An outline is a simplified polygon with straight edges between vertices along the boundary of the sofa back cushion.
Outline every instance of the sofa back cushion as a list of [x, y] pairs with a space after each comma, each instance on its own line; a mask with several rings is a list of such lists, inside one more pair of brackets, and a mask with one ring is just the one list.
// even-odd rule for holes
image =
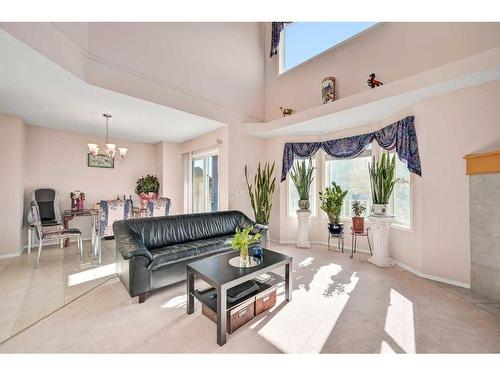
[[222, 211], [218, 212], [169, 216], [133, 219], [118, 222], [117, 225], [125, 225], [140, 238], [148, 250], [152, 250], [163, 247], [188, 242], [233, 234], [237, 227], [249, 227], [254, 225], [254, 222], [241, 212], [237, 211]]

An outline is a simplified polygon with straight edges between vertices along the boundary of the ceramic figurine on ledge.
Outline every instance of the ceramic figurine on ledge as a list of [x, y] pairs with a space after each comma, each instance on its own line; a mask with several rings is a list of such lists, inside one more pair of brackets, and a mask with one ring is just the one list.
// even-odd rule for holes
[[373, 74], [370, 74], [369, 78], [367, 81], [368, 86], [371, 88], [374, 88], [383, 85], [383, 83], [382, 82], [375, 79], [375, 73], [371, 73]]
[[335, 88], [335, 77], [327, 77], [322, 80], [322, 104], [324, 104], [332, 102], [336, 99]]
[[286, 108], [280, 107], [281, 112], [282, 110], [283, 117], [284, 117], [292, 115], [293, 111], [291, 108]]

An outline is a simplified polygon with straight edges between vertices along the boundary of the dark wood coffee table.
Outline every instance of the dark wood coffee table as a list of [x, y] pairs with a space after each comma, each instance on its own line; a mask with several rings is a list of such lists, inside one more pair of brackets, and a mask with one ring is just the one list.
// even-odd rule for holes
[[[196, 276], [208, 283], [216, 290], [217, 296], [216, 301], [217, 325], [217, 343], [221, 346], [226, 343], [226, 338], [227, 310], [231, 308], [231, 304], [227, 303], [227, 290], [246, 281], [251, 280], [260, 275], [280, 267], [285, 266], [285, 297], [287, 301], [291, 301], [292, 295], [292, 284], [290, 276], [293, 257], [265, 249], [264, 248], [262, 262], [260, 265], [250, 268], [237, 268], [230, 265], [228, 261], [239, 254], [237, 251], [213, 256], [191, 263], [187, 265], [187, 314], [192, 314], [194, 311], [194, 297], [206, 304], [210, 303], [207, 299], [206, 294], [194, 289], [194, 277]], [[244, 298], [251, 298], [251, 295]]]

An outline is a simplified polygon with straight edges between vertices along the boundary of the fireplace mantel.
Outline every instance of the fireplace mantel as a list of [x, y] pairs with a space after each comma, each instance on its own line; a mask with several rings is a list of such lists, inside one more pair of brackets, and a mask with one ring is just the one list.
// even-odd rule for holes
[[487, 152], [475, 154], [470, 154], [463, 157], [466, 161], [466, 174], [469, 175], [481, 174], [492, 173], [500, 173], [500, 150], [495, 151]]

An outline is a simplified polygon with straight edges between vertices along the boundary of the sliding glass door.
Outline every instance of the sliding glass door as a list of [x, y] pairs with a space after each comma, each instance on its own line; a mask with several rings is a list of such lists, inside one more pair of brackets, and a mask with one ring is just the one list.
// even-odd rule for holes
[[218, 198], [219, 193], [218, 182], [218, 151], [212, 151], [202, 154], [196, 154], [192, 155], [191, 166], [192, 176], [191, 180], [192, 198], [191, 205], [193, 213], [218, 211]]

